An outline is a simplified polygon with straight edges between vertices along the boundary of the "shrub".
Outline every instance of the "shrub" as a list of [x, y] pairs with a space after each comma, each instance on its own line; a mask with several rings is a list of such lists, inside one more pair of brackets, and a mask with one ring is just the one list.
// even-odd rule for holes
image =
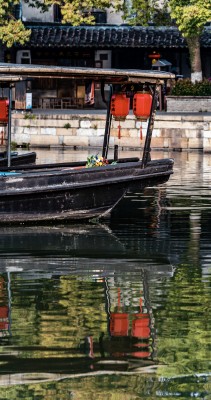
[[71, 127], [70, 123], [66, 123], [66, 125], [65, 123], [63, 127], [66, 129], [72, 128]]
[[180, 80], [176, 82], [175, 86], [173, 87], [172, 92], [171, 94], [177, 96], [211, 96], [211, 81], [206, 79], [200, 82], [192, 83], [190, 79], [183, 79], [185, 80]]
[[28, 119], [33, 120], [37, 117], [36, 116], [30, 112], [28, 114], [27, 112], [24, 116], [24, 119]]

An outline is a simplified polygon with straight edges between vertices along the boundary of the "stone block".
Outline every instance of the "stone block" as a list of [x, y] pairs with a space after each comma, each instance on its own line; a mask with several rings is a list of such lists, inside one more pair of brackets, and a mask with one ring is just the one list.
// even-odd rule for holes
[[24, 128], [20, 126], [21, 127], [15, 127], [17, 126], [13, 127], [12, 125], [11, 129], [11, 132], [17, 135], [17, 136], [23, 134], [24, 130]]
[[32, 145], [51, 146], [55, 145], [59, 145], [59, 140], [58, 136], [53, 136], [41, 134], [39, 135], [37, 135], [31, 136], [30, 143]]
[[120, 139], [116, 138], [115, 139], [114, 144], [119, 146], [120, 147], [126, 147], [131, 148], [142, 147], [143, 145], [139, 138], [135, 138], [125, 137]]
[[182, 116], [180, 115], [176, 115], [173, 113], [160, 113], [158, 112], [155, 117], [155, 121], [165, 121], [163, 122], [168, 121], [173, 121], [171, 120], [177, 121], [181, 121]]
[[183, 149], [188, 149], [189, 145], [189, 139], [187, 138], [182, 138], [180, 144], [180, 148]]
[[183, 128], [184, 130], [185, 126], [182, 126], [182, 122], [180, 121], [174, 121], [173, 118], [170, 122], [170, 119], [168, 122], [160, 121], [155, 121], [154, 128], [157, 129], [164, 129], [162, 128], [171, 129], [179, 129]]
[[[204, 122], [204, 118], [203, 115], [201, 115], [197, 113], [198, 114], [189, 114], [188, 117], [188, 121], [191, 122], [195, 123], [196, 122]], [[187, 115], [183, 116], [185, 115], [181, 115], [181, 120], [182, 122], [186, 122], [187, 120]]]
[[[162, 130], [158, 129], [153, 129], [152, 138], [158, 137], [157, 138], [164, 136], [162, 134]], [[145, 130], [145, 135], [143, 136], [146, 136], [146, 132]], [[144, 131], [143, 132], [144, 134]]]
[[87, 137], [91, 136], [95, 136], [94, 134], [94, 130], [90, 128], [89, 129], [87, 128], [81, 128], [77, 129], [77, 136], [85, 136], [83, 137], [87, 136]]
[[63, 144], [67, 146], [75, 146], [84, 147], [88, 147], [89, 143], [89, 138], [85, 136], [79, 136], [81, 137], [73, 136], [65, 136], [64, 138], [64, 142]]
[[135, 127], [138, 129], [140, 129], [142, 125], [142, 129], [145, 129], [146, 131], [148, 124], [146, 121], [140, 121], [136, 120], [135, 123]]
[[201, 148], [203, 143], [202, 139], [198, 138], [192, 139], [194, 138], [190, 138], [189, 141], [189, 148], [192, 149], [197, 149]]
[[170, 146], [169, 145], [170, 139], [166, 138], [164, 138], [163, 145], [164, 148], [169, 148]]
[[[132, 138], [136, 138], [140, 137], [140, 130], [138, 129], [131, 129], [127, 132], [129, 132], [129, 136]], [[144, 138], [146, 136], [146, 130], [144, 131], [143, 129], [142, 132]]]
[[[103, 143], [104, 138], [102, 137], [89, 137], [88, 140], [88, 144], [89, 146], [94, 148], [95, 147], [100, 147], [98, 148], [102, 149]], [[110, 139], [110, 143], [111, 145], [111, 141]]]
[[40, 134], [43, 135], [56, 136], [56, 128], [41, 128], [40, 130]]
[[99, 129], [92, 129], [92, 132], [93, 136], [98, 137], [104, 137], [104, 129], [103, 129], [97, 128]]
[[211, 130], [207, 130], [209, 131], [204, 131], [203, 134], [203, 138], [210, 139], [211, 139]]
[[38, 133], [38, 129], [35, 127], [26, 127], [23, 129], [23, 133], [29, 135], [36, 135]]
[[209, 123], [208, 122], [204, 122], [203, 126], [203, 130], [206, 131], [207, 131], [211, 130], [211, 127]]
[[160, 137], [155, 137], [157, 138], [153, 138], [151, 142], [151, 146], [152, 150], [154, 148], [161, 148], [161, 150], [164, 146], [164, 138]]
[[80, 123], [80, 128], [84, 129], [84, 128], [88, 129], [91, 128], [91, 121], [89, 120], [81, 120]]
[[19, 146], [20, 145], [23, 143], [30, 143], [31, 139], [31, 136], [26, 134], [23, 134], [19, 135], [13, 135], [12, 137], [12, 141], [16, 142]]
[[101, 129], [105, 130], [105, 121], [103, 120], [99, 120], [95, 119], [97, 120], [92, 120], [91, 123], [91, 128], [94, 129]]
[[125, 128], [131, 129], [135, 128], [135, 120], [129, 120], [121, 121], [117, 121], [113, 120], [111, 125], [113, 129], [118, 129], [119, 124], [120, 125], [122, 129], [127, 129]]
[[56, 131], [56, 133], [59, 137], [60, 135], [67, 136], [76, 136], [77, 134], [77, 129], [75, 128], [67, 128], [69, 129], [63, 128], [58, 128], [57, 126]]

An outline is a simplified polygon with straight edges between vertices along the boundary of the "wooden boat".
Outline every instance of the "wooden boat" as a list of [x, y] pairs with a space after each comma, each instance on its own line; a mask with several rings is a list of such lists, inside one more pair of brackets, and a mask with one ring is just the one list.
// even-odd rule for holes
[[[11, 167], [26, 164], [34, 164], [36, 161], [36, 152], [30, 152], [19, 154], [21, 153], [15, 152], [11, 152]], [[6, 151], [2, 151], [4, 152], [0, 152], [0, 167], [6, 167], [8, 164], [8, 156]]]
[[[110, 93], [107, 105], [107, 114], [102, 154], [103, 158], [107, 160], [112, 113], [111, 114], [111, 103], [113, 96], [113, 89], [121, 91], [123, 86], [128, 90], [135, 87], [136, 92], [146, 86], [152, 95], [152, 101], [142, 159], [119, 159], [116, 151], [113, 159], [104, 166], [86, 168], [85, 163], [69, 163], [27, 166], [26, 165], [14, 167], [10, 165], [5, 168], [1, 168], [0, 179], [0, 224], [46, 221], [77, 220], [103, 216], [107, 213], [117, 204], [127, 191], [134, 187], [141, 189], [167, 181], [173, 172], [173, 159], [151, 160], [150, 153], [150, 147], [159, 88], [168, 80], [174, 78], [173, 74], [166, 72], [155, 71], [114, 70], [86, 68], [54, 67], [32, 65], [0, 64], [0, 81], [4, 82], [4, 77], [10, 75], [10, 94], [14, 79], [51, 78], [68, 78], [89, 80], [101, 83], [101, 92], [104, 99], [104, 84], [110, 84]], [[8, 138], [8, 147], [12, 139]]]

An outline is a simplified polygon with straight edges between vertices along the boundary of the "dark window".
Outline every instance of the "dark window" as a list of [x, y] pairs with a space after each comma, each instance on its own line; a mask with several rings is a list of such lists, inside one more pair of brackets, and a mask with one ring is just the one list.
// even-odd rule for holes
[[108, 60], [108, 54], [107, 53], [103, 53], [101, 54], [100, 55], [100, 60], [103, 61]]
[[99, 24], [103, 24], [107, 23], [107, 15], [105, 11], [94, 11], [91, 13], [95, 18], [95, 23]]
[[18, 4], [14, 6], [14, 17], [17, 19], [21, 19], [22, 15], [22, 13], [21, 4]]
[[61, 10], [60, 6], [56, 5], [54, 5], [54, 10], [53, 8], [54, 12], [54, 22], [61, 22], [62, 18]]

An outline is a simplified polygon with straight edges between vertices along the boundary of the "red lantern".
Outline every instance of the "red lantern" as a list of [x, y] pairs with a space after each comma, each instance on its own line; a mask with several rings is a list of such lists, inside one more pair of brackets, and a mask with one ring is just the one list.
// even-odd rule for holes
[[[112, 95], [111, 102], [111, 106], [110, 110], [112, 115], [113, 115], [115, 120], [124, 121], [126, 117], [129, 113], [130, 103], [130, 99], [126, 97], [126, 94], [120, 93], [118, 94], [116, 94]], [[119, 123], [118, 130], [118, 137], [120, 140], [121, 136], [121, 127]]]
[[118, 120], [125, 120], [125, 119], [129, 112], [130, 100], [130, 99], [126, 97], [126, 94], [120, 93], [118, 94], [116, 94], [112, 95], [111, 102], [111, 113], [117, 121]]
[[143, 121], [147, 120], [149, 117], [151, 112], [152, 100], [152, 95], [148, 93], [137, 93], [134, 95], [133, 102], [133, 112], [137, 119]]
[[151, 54], [147, 56], [152, 60], [152, 64], [156, 63], [156, 61], [160, 59], [161, 55], [158, 53], [156, 53], [155, 51]]
[[8, 116], [9, 112], [8, 111], [9, 105], [9, 101], [6, 99], [0, 99], [0, 122], [3, 123], [8, 123]]

